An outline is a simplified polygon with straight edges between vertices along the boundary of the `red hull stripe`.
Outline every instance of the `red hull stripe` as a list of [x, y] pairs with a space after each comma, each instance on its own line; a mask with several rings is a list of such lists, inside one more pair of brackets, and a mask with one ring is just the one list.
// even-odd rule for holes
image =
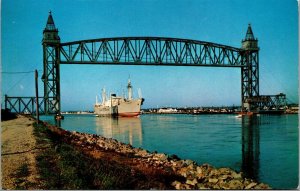
[[140, 115], [140, 112], [129, 112], [127, 113], [118, 113], [118, 116], [125, 117], [134, 117]]

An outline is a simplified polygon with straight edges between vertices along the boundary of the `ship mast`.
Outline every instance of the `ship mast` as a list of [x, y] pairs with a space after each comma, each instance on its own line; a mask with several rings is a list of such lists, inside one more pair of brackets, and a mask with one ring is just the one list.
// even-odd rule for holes
[[104, 87], [102, 90], [102, 104], [105, 104], [106, 98], [106, 92]]
[[139, 98], [142, 98], [142, 93], [140, 87], [138, 90], [138, 94]]
[[132, 88], [130, 78], [128, 80], [127, 90], [128, 88], [128, 100], [132, 100]]

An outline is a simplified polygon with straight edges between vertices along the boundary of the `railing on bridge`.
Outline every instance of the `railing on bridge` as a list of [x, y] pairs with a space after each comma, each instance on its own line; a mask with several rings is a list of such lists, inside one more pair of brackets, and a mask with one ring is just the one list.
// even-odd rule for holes
[[282, 93], [275, 95], [262, 95], [246, 99], [246, 102], [254, 104], [258, 106], [257, 109], [257, 110], [264, 111], [285, 111], [287, 107], [286, 95]]
[[[9, 109], [11, 112], [21, 114], [29, 114], [31, 115], [36, 114], [36, 97], [10, 97], [6, 95], [5, 96], [5, 109]], [[44, 104], [45, 100], [44, 97], [39, 97], [38, 101], [39, 105], [39, 113], [41, 114], [45, 114]]]

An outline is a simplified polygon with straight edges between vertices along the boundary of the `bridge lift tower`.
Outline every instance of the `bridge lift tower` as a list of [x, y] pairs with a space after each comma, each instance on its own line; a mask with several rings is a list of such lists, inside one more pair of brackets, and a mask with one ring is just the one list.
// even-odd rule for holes
[[253, 96], [254, 97], [259, 97], [259, 53], [258, 40], [254, 38], [254, 35], [250, 24], [249, 23], [245, 39], [242, 40], [242, 48], [241, 53], [242, 57], [241, 78], [241, 92], [242, 96], [241, 97], [242, 105], [243, 109], [245, 109], [249, 111], [253, 111], [258, 107], [257, 103], [252, 101]]
[[43, 48], [43, 68], [44, 74], [43, 72], [42, 80], [44, 83], [44, 109], [46, 114], [57, 113], [61, 113], [61, 108], [60, 85], [60, 38], [58, 35], [58, 30], [55, 26], [53, 18], [50, 11], [48, 18], [46, 26], [43, 32], [43, 38], [42, 42]]

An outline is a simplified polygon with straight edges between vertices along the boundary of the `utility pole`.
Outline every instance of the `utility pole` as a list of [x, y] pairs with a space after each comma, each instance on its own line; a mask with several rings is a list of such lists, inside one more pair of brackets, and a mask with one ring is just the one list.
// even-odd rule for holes
[[37, 122], [35, 123], [39, 124], [39, 107], [38, 92], [38, 72], [39, 71], [35, 70], [35, 85], [36, 99], [36, 116]]
[[7, 94], [5, 94], [5, 109], [7, 109], [7, 102], [8, 98], [7, 100]]

